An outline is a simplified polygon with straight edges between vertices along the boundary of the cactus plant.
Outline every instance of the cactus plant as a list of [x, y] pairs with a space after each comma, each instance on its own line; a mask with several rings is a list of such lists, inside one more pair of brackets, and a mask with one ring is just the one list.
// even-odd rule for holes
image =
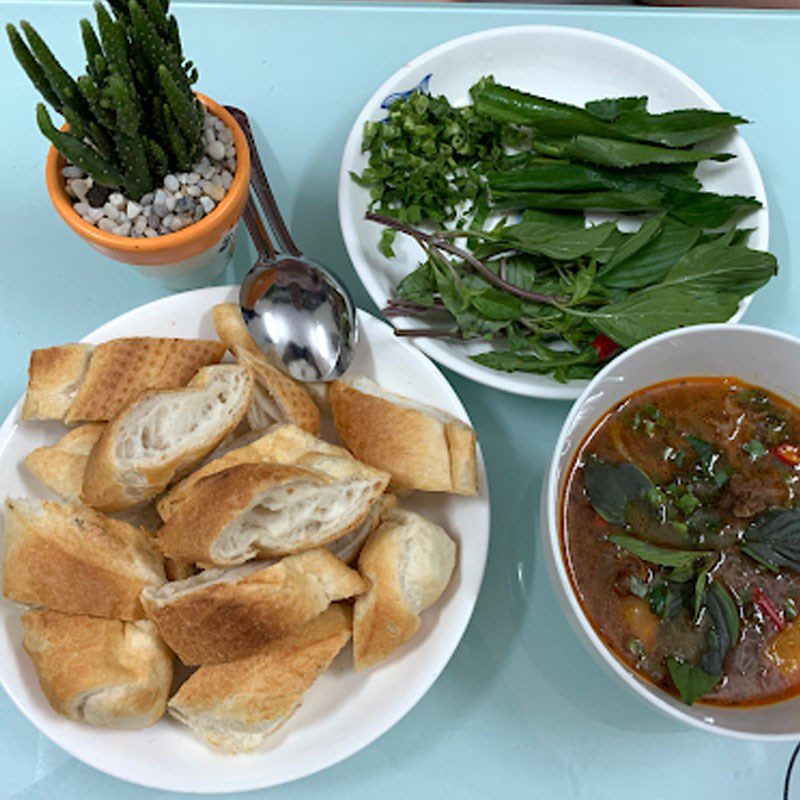
[[43, 99], [68, 122], [69, 132], [58, 130], [43, 102], [36, 106], [36, 120], [40, 130], [66, 159], [89, 174], [98, 184], [121, 191], [135, 200], [154, 189], [170, 171], [186, 171], [201, 154], [204, 110], [190, 88], [197, 79], [197, 68], [183, 56], [177, 21], [169, 11], [169, 0], [107, 0], [110, 10], [100, 2], [95, 2], [95, 27], [85, 18], [79, 24], [86, 57], [85, 73], [73, 80], [31, 24], [22, 20], [18, 29], [10, 24], [5, 27], [14, 55]]

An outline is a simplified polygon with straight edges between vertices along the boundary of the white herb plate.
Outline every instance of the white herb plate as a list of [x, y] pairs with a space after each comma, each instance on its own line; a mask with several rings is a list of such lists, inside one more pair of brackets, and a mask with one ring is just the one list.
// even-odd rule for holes
[[[300, 778], [339, 762], [365, 747], [398, 722], [426, 693], [450, 659], [465, 630], [477, 598], [485, 566], [489, 537], [489, 496], [484, 464], [478, 451], [478, 497], [417, 493], [401, 499], [401, 506], [418, 511], [443, 526], [459, 542], [458, 568], [443, 598], [422, 615], [422, 627], [413, 640], [382, 665], [359, 675], [353, 671], [351, 646], [347, 647], [308, 693], [301, 708], [285, 726], [261, 748], [246, 756], [228, 756], [209, 748], [185, 726], [167, 717], [141, 732], [94, 728], [67, 720], [52, 711], [40, 690], [35, 672], [23, 649], [19, 607], [4, 599], [0, 600], [0, 682], [19, 708], [41, 732], [73, 756], [106, 773], [128, 781], [168, 791], [203, 792], [232, 792], [265, 788]], [[360, 335], [352, 371], [367, 375], [389, 389], [446, 410], [467, 421], [467, 413], [453, 390], [429, 359], [396, 338], [388, 326], [362, 311], [359, 315]], [[214, 287], [166, 297], [126, 313], [89, 334], [84, 341], [97, 343], [116, 337], [143, 335], [216, 338], [209, 314], [212, 305], [237, 298], [235, 287]], [[35, 447], [54, 442], [66, 430], [58, 423], [19, 423], [20, 401], [0, 428], [0, 497], [51, 496], [23, 469], [22, 460]]]
[[[340, 223], [347, 250], [359, 276], [374, 302], [381, 308], [392, 295], [395, 285], [421, 261], [423, 251], [407, 237], [398, 236], [395, 246], [396, 258], [389, 261], [376, 250], [382, 228], [363, 219], [369, 200], [368, 191], [351, 180], [350, 172], [361, 173], [368, 162], [361, 150], [364, 123], [385, 118], [385, 100], [395, 93], [408, 91], [430, 76], [428, 87], [433, 95], [443, 95], [456, 105], [468, 103], [470, 87], [482, 76], [492, 74], [498, 82], [554, 99], [577, 104], [604, 97], [647, 94], [651, 111], [657, 112], [689, 107], [719, 109], [720, 105], [700, 86], [671, 64], [641, 48], [612, 37], [585, 30], [551, 26], [520, 26], [492, 29], [452, 40], [423, 54], [403, 66], [375, 92], [356, 119], [344, 149], [340, 173], [338, 199]], [[574, 380], [564, 385], [547, 376], [499, 372], [477, 364], [468, 357], [491, 348], [488, 343], [473, 343], [420, 337], [413, 340], [418, 347], [441, 364], [477, 382], [516, 394], [545, 398], [575, 399], [588, 382]], [[727, 163], [703, 162], [697, 173], [706, 189], [725, 194], [754, 195], [764, 207], [740, 221], [743, 226], [755, 228], [748, 244], [755, 249], [768, 249], [768, 217], [764, 185], [753, 156], [741, 135], [735, 132], [715, 140], [712, 144], [738, 156]], [[397, 327], [425, 327], [422, 318], [398, 317]], [[731, 322], [739, 321], [750, 302], [746, 297]], [[746, 109], [730, 108], [730, 112], [746, 114]]]

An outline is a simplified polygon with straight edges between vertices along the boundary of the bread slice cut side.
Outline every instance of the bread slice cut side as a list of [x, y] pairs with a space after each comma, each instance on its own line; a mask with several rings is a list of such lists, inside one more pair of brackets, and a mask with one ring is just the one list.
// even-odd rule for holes
[[23, 614], [21, 619], [25, 633], [23, 645], [35, 667], [42, 690], [54, 710], [72, 720], [98, 726], [128, 729], [137, 729], [151, 725], [163, 716], [172, 680], [172, 656], [158, 636], [154, 625], [150, 621], [128, 622], [39, 610]]
[[147, 392], [121, 412], [106, 428], [89, 456], [81, 498], [91, 506], [107, 511], [118, 511], [154, 497], [176, 478], [185, 474], [219, 444], [238, 424], [245, 414], [252, 395], [253, 380], [249, 371], [240, 366], [227, 364], [202, 368], [185, 389]]
[[256, 497], [246, 511], [222, 530], [211, 550], [212, 561], [222, 563], [251, 559], [259, 554], [279, 555], [322, 545], [357, 526], [374, 501], [375, 487], [374, 481], [357, 478], [329, 484], [299, 480], [269, 489]]
[[212, 307], [212, 317], [217, 334], [239, 363], [252, 370], [256, 381], [256, 388], [248, 415], [248, 422], [253, 429], [264, 429], [275, 423], [291, 423], [315, 435], [320, 431], [320, 411], [305, 387], [281, 371], [280, 365], [271, 363], [252, 338], [243, 321], [240, 307], [231, 303], [223, 303]]
[[191, 665], [227, 662], [251, 655], [269, 641], [289, 634], [325, 610], [332, 602], [351, 597], [366, 590], [367, 585], [357, 572], [347, 567], [327, 551], [318, 549], [287, 557], [277, 562], [255, 562], [226, 570], [209, 569], [189, 579], [146, 589], [142, 592], [142, 602], [149, 616], [156, 624], [163, 638], [185, 664]]
[[252, 751], [284, 724], [300, 705], [306, 692], [328, 667], [350, 638], [352, 626], [350, 610], [338, 603], [292, 634], [269, 643], [252, 656], [223, 664], [202, 666], [184, 683], [168, 704], [168, 712], [177, 719], [192, 728], [210, 744], [229, 753], [238, 753]]
[[452, 576], [456, 561], [456, 544], [441, 527], [415, 513], [395, 508], [385, 515], [381, 524], [369, 538], [358, 559], [359, 572], [370, 582], [370, 590], [357, 598], [354, 610], [354, 660], [356, 670], [363, 670], [386, 659], [399, 647], [413, 637], [421, 625], [420, 613], [436, 602], [445, 590]]
[[283, 556], [324, 545], [346, 535], [363, 523], [383, 493], [388, 477], [347, 457], [339, 467], [346, 476], [338, 478], [307, 466], [254, 463], [239, 464], [206, 476], [197, 481], [157, 535], [159, 547], [169, 557], [218, 566], [234, 566], [255, 557], [265, 558]]
[[63, 420], [74, 400], [87, 369], [93, 346], [83, 343], [77, 343], [35, 350], [31, 353], [29, 367], [29, 378], [22, 413], [22, 420]]
[[[182, 481], [174, 486], [158, 503], [158, 511], [165, 523], [200, 479], [233, 466], [248, 463], [269, 463], [290, 465], [298, 462], [311, 452], [345, 458], [355, 463], [349, 453], [343, 448], [332, 445], [291, 424], [273, 425], [268, 431], [259, 435], [253, 432], [240, 439], [241, 444], [217, 455], [194, 471]], [[374, 469], [372, 472], [376, 477], [380, 474]]]

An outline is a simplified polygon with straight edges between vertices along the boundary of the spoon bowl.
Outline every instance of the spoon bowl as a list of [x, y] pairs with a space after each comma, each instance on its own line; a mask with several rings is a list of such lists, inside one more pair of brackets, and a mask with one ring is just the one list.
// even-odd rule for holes
[[355, 305], [347, 289], [328, 268], [304, 256], [291, 237], [272, 192], [245, 112], [232, 106], [225, 106], [241, 127], [249, 146], [251, 159], [251, 185], [260, 203], [277, 247], [268, 236], [251, 193], [244, 211], [244, 220], [259, 253], [259, 259], [243, 280], [240, 291], [240, 305], [245, 324], [254, 340], [275, 365], [297, 380], [305, 382], [331, 382], [344, 374], [353, 359], [357, 338], [357, 318]]
[[240, 293], [240, 302], [244, 321], [251, 335], [261, 349], [274, 355], [294, 379], [301, 381], [330, 381], [339, 377], [348, 369], [353, 357], [356, 337], [354, 304], [348, 292], [325, 267], [307, 258], [287, 255], [269, 259], [260, 259], [243, 280]]

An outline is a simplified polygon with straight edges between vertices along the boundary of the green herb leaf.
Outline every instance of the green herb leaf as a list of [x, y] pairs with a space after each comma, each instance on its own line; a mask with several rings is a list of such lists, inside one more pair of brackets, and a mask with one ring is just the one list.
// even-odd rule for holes
[[611, 303], [588, 315], [593, 325], [623, 347], [629, 347], [645, 339], [675, 328], [710, 322], [725, 322], [735, 313], [739, 303], [739, 295], [696, 290], [688, 286], [666, 286], [656, 285], [631, 294], [619, 301]]
[[622, 169], [627, 169], [650, 165], [672, 165], [695, 164], [705, 160], [726, 161], [734, 157], [730, 154], [691, 149], [691, 150], [672, 149], [655, 145], [616, 140], [599, 136], [578, 135], [566, 140], [544, 142], [540, 140], [533, 140], [532, 147], [548, 155], [573, 159], [601, 166]]
[[615, 228], [615, 224], [610, 222], [583, 228], [579, 230], [549, 223], [524, 220], [519, 223], [488, 234], [486, 238], [506, 249], [515, 249], [527, 253], [546, 256], [553, 259], [569, 261], [579, 258], [592, 252], [604, 242]]
[[624, 524], [626, 510], [629, 504], [648, 493], [653, 487], [652, 480], [636, 465], [629, 462], [614, 465], [592, 456], [586, 462], [584, 469], [584, 478], [588, 497], [595, 511], [606, 521], [616, 524]]
[[709, 675], [699, 667], [670, 656], [667, 660], [667, 664], [670, 675], [683, 700], [687, 705], [691, 705], [698, 699], [709, 692], [718, 684], [722, 677], [722, 673]]
[[610, 541], [646, 562], [668, 567], [681, 568], [693, 565], [697, 560], [711, 556], [711, 551], [698, 551], [678, 550], [656, 546], [631, 536], [619, 534], [608, 536]]
[[800, 511], [793, 509], [767, 511], [759, 516], [749, 528], [744, 531], [741, 540], [741, 548], [744, 553], [776, 572], [784, 567], [800, 573]]
[[742, 446], [742, 450], [750, 456], [750, 461], [755, 461], [769, 453], [768, 449], [757, 439], [753, 438]]
[[698, 666], [708, 674], [721, 674], [723, 670], [723, 662], [726, 655], [735, 645], [738, 640], [740, 631], [738, 611], [735, 602], [725, 588], [719, 581], [713, 580], [705, 596], [705, 600], [711, 623], [708, 648], [700, 660]]
[[587, 102], [584, 106], [585, 110], [594, 116], [600, 119], [611, 122], [615, 120], [622, 112], [629, 111], [645, 111], [647, 106], [648, 98], [645, 96], [626, 96], [628, 97], [606, 98]]

